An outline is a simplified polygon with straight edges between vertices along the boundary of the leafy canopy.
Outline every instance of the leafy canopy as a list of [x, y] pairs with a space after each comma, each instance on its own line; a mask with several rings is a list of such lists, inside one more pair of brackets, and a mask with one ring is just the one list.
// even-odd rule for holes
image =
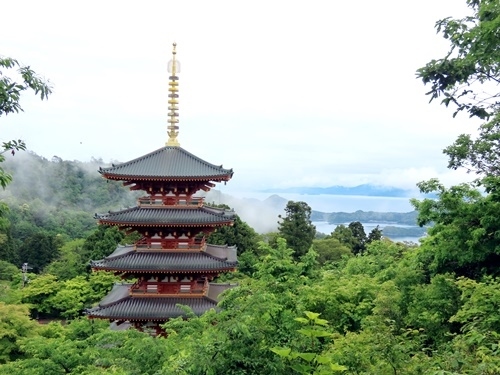
[[[12, 58], [0, 56], [0, 116], [12, 113], [22, 111], [20, 104], [21, 93], [29, 89], [33, 90], [35, 94], [39, 94], [41, 99], [47, 99], [52, 89], [48, 82], [41, 78], [28, 66], [23, 66], [16, 60]], [[4, 153], [9, 151], [13, 154], [17, 151], [26, 149], [25, 143], [21, 140], [13, 140], [11, 141], [2, 143], [2, 149], [0, 152], [0, 163], [5, 161]], [[5, 188], [12, 180], [12, 176], [0, 166], [0, 187]], [[17, 68], [17, 72], [21, 79], [21, 82], [15, 81], [10, 77], [4, 74], [4, 70], [11, 69]]]
[[449, 52], [444, 57], [431, 61], [417, 71], [417, 75], [426, 84], [430, 85], [431, 89], [427, 94], [433, 100], [443, 96], [441, 103], [448, 107], [451, 103], [455, 108], [454, 116], [461, 111], [466, 111], [470, 117], [477, 117], [481, 119], [487, 119], [500, 108], [499, 98], [500, 94], [494, 87], [500, 82], [500, 33], [500, 8], [497, 0], [466, 0], [467, 4], [472, 10], [473, 14], [460, 19], [446, 18], [436, 22], [437, 32], [450, 42]]
[[[31, 90], [43, 100], [48, 98], [48, 97], [52, 92], [52, 88], [49, 83], [39, 76], [28, 66], [23, 66], [15, 59], [8, 57], [0, 57], [0, 116], [15, 112], [16, 113], [23, 110], [20, 104], [20, 100], [22, 92], [27, 90]], [[22, 78], [20, 82], [14, 80], [3, 72], [3, 70], [12, 69], [17, 69], [17, 74]]]

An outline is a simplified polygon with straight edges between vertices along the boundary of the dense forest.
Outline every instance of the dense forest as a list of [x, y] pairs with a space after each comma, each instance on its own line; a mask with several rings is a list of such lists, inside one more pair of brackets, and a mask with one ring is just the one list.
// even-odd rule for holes
[[[496, 0], [467, 0], [474, 15], [463, 19], [448, 18], [437, 22], [437, 29], [450, 42], [450, 52], [444, 58], [431, 61], [417, 72], [419, 78], [430, 87], [429, 96], [456, 110], [484, 120], [476, 138], [464, 134], [445, 150], [451, 169], [466, 168], [477, 175], [475, 182], [446, 187], [435, 179], [418, 183], [421, 192], [434, 198], [412, 199], [418, 225], [432, 224], [419, 246], [386, 240], [378, 228], [366, 234], [360, 221], [338, 226], [331, 234], [318, 238], [311, 220], [312, 210], [306, 203], [289, 201], [281, 217], [277, 232], [260, 235], [238, 217], [233, 227], [224, 227], [211, 235], [210, 242], [238, 245], [239, 271], [221, 277], [239, 285], [224, 294], [218, 308], [198, 317], [186, 309], [185, 316], [165, 323], [166, 337], [156, 337], [133, 330], [111, 331], [107, 322], [87, 320], [84, 310], [99, 301], [119, 278], [103, 272], [91, 273], [87, 261], [101, 258], [112, 252], [117, 244], [134, 242], [134, 233], [127, 237], [115, 229], [95, 225], [90, 212], [134, 203], [134, 196], [119, 184], [106, 183], [97, 173], [85, 174], [86, 167], [96, 170], [98, 165], [29, 156], [37, 161], [31, 169], [35, 177], [24, 175], [6, 160], [7, 152], [22, 160], [25, 145], [20, 141], [3, 142], [0, 157], [0, 186], [5, 187], [0, 213], [0, 374], [27, 375], [180, 374], [417, 374], [421, 375], [500, 374], [500, 215], [500, 174], [499, 170], [500, 108], [496, 93], [487, 98], [477, 96], [478, 84], [500, 80], [500, 8]], [[0, 74], [0, 116], [20, 110], [18, 99], [23, 90], [33, 90], [45, 99], [51, 90], [27, 67], [18, 85]], [[24, 68], [14, 60], [0, 58], [0, 69]], [[20, 265], [27, 262], [30, 268], [21, 273]]]

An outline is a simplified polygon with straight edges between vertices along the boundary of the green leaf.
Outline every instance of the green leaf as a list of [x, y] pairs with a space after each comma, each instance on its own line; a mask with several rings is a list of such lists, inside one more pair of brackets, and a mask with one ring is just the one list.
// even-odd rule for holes
[[340, 365], [336, 363], [332, 363], [331, 365], [330, 363], [330, 369], [333, 371], [346, 371], [348, 368], [346, 366]]
[[299, 317], [297, 318], [294, 319], [294, 320], [301, 323], [305, 324], [309, 323], [309, 320], [305, 318]]
[[329, 357], [318, 355], [316, 358], [316, 362], [320, 364], [327, 364], [331, 362], [331, 359]]
[[271, 351], [280, 356], [285, 358], [288, 357], [291, 351], [291, 349], [289, 348], [280, 348], [276, 347], [274, 348], [270, 348]]
[[314, 320], [314, 323], [318, 325], [325, 326], [329, 325], [328, 324], [328, 321], [324, 319], [323, 319], [318, 318]]
[[310, 320], [314, 321], [315, 320], [319, 317], [320, 314], [319, 313], [309, 312], [311, 311], [306, 311], [305, 314], [309, 319]]
[[316, 354], [314, 353], [297, 353], [297, 356], [307, 361], [308, 362], [312, 362], [316, 356]]

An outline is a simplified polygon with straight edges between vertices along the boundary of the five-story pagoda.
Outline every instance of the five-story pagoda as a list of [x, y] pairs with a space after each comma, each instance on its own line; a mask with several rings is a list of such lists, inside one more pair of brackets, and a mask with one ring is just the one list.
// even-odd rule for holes
[[221, 226], [232, 225], [235, 216], [235, 212], [206, 206], [202, 198], [194, 195], [201, 190], [207, 191], [215, 186], [214, 182], [229, 181], [234, 171], [207, 162], [181, 148], [177, 140], [178, 132], [178, 77], [179, 67], [174, 44], [173, 57], [170, 63], [168, 139], [166, 146], [134, 160], [98, 170], [105, 179], [121, 181], [132, 190], [144, 190], [146, 195], [138, 199], [138, 205], [132, 208], [96, 215], [100, 224], [115, 226], [126, 232], [138, 232], [142, 238], [133, 245], [118, 246], [114, 252], [106, 258], [91, 262], [92, 269], [110, 271], [120, 275], [125, 279], [136, 278], [136, 283], [116, 284], [111, 292], [94, 308], [87, 310], [87, 315], [91, 318], [109, 319], [115, 325], [128, 323], [141, 330], [146, 329], [161, 333], [160, 325], [171, 318], [185, 315], [184, 310], [178, 305], [188, 305], [197, 316], [216, 306], [219, 294], [232, 285], [209, 283], [221, 273], [235, 270], [237, 266], [236, 247], [210, 245], [206, 243], [206, 236]]

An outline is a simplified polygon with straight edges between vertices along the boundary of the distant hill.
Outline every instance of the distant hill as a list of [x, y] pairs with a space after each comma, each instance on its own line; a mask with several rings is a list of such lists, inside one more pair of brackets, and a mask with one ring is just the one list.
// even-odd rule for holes
[[367, 212], [359, 210], [353, 213], [337, 212], [328, 214], [326, 222], [327, 221], [331, 224], [339, 224], [357, 221], [365, 223], [383, 223], [390, 224], [409, 225], [416, 226], [417, 211], [407, 212], [408, 213], [390, 212], [377, 212], [369, 211]]
[[414, 191], [391, 187], [377, 186], [369, 184], [363, 184], [352, 187], [339, 186], [323, 187], [295, 187], [279, 189], [274, 188], [270, 189], [261, 190], [261, 192], [270, 193], [291, 193], [295, 194], [318, 195], [322, 194], [335, 195], [373, 196], [390, 197], [410, 197], [414, 195]]

